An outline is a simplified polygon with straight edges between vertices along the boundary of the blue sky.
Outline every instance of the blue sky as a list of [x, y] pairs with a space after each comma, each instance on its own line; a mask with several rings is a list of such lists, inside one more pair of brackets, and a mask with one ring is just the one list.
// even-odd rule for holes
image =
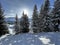
[[[19, 19], [22, 15], [22, 13], [24, 10], [25, 8], [27, 10], [29, 18], [31, 18], [33, 11], [34, 5], [36, 4], [39, 12], [40, 8], [42, 3], [43, 5], [44, 0], [0, 0], [2, 4], [3, 9], [5, 10], [4, 15], [5, 13], [5, 17], [15, 17], [16, 14], [18, 14]], [[54, 0], [50, 0], [51, 8], [54, 2]]]

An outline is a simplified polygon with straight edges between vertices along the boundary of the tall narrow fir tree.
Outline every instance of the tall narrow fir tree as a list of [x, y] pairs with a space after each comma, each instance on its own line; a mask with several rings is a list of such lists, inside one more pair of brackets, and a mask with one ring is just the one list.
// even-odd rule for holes
[[20, 21], [20, 32], [23, 33], [28, 33], [29, 31], [29, 20], [27, 14], [24, 14], [24, 11]]
[[54, 4], [53, 13], [52, 22], [54, 26], [54, 30], [55, 32], [60, 30], [59, 26], [60, 24], [60, 0], [55, 0]]
[[32, 29], [34, 33], [38, 33], [39, 32], [38, 27], [38, 16], [37, 5], [35, 5], [34, 8], [32, 18]]
[[50, 4], [49, 0], [45, 0], [45, 3], [42, 5], [40, 15], [39, 13], [39, 17], [42, 22], [39, 23], [41, 23], [40, 26], [41, 24], [40, 28], [42, 29], [39, 30], [46, 32], [50, 32], [51, 31], [49, 27], [50, 20], [49, 13], [49, 8]]
[[15, 24], [14, 29], [15, 27], [15, 32], [16, 34], [20, 33], [20, 28], [18, 27], [20, 27], [18, 18], [17, 13], [15, 19]]
[[6, 23], [4, 19], [4, 14], [2, 13], [4, 13], [0, 2], [0, 36], [4, 35], [5, 34], [9, 33], [8, 30], [7, 24]]

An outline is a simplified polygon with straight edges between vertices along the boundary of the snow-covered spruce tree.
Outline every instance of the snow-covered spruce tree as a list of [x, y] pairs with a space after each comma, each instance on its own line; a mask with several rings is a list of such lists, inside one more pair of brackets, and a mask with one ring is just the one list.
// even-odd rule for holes
[[54, 32], [59, 31], [60, 19], [60, 0], [55, 0], [54, 4], [53, 13], [52, 22], [54, 26], [54, 31], [56, 31]]
[[20, 21], [20, 32], [23, 33], [28, 33], [29, 31], [29, 20], [27, 14], [24, 14], [24, 11]]
[[43, 23], [44, 19], [43, 21], [44, 16], [43, 9], [43, 3], [40, 10], [40, 12], [38, 18], [39, 18], [38, 25], [39, 23], [38, 27], [40, 28], [38, 28], [40, 32], [43, 32], [43, 25], [44, 27]]
[[20, 28], [18, 27], [20, 27], [18, 18], [17, 13], [15, 19], [15, 24], [14, 29], [15, 27], [15, 32], [16, 34], [20, 33]]
[[50, 1], [49, 0], [45, 0], [44, 9], [43, 8], [44, 12], [44, 16], [43, 21], [44, 19], [43, 26], [44, 26], [43, 29], [44, 32], [51, 32], [52, 30], [51, 31], [49, 27], [50, 21], [49, 11], [50, 7]]
[[4, 19], [3, 8], [2, 10], [1, 2], [0, 4], [0, 36], [1, 36], [8, 33], [8, 28], [6, 23]]
[[34, 33], [38, 33], [39, 32], [38, 27], [38, 16], [37, 5], [35, 5], [34, 8], [32, 18], [32, 29]]
[[50, 20], [49, 13], [49, 8], [50, 4], [49, 0], [45, 0], [45, 2], [43, 6], [42, 4], [41, 10], [39, 15], [40, 21], [39, 20], [40, 24], [38, 25], [41, 25], [40, 28], [41, 31], [47, 32], [51, 32], [50, 28], [49, 27]]

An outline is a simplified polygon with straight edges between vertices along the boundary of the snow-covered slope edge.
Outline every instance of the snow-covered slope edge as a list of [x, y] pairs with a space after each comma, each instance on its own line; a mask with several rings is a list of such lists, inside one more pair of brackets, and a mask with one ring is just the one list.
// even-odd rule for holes
[[50, 32], [48, 33], [44, 33], [32, 34], [28, 33], [24, 34], [20, 34], [12, 36], [9, 36], [1, 40], [0, 41], [0, 45], [60, 45], [60, 32], [58, 33], [59, 32], [53, 33], [55, 32]]

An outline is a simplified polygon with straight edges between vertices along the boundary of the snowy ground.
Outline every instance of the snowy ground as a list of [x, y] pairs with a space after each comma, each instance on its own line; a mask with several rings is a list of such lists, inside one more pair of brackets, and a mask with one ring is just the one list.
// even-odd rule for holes
[[15, 34], [14, 29], [14, 24], [10, 25], [12, 24], [8, 24], [8, 29], [10, 34], [14, 35]]
[[12, 36], [8, 36], [0, 40], [0, 45], [60, 45], [60, 33], [56, 32], [56, 33], [51, 32], [49, 33], [45, 33], [33, 34], [28, 33], [24, 34], [12, 35], [14, 36], [10, 35]]

